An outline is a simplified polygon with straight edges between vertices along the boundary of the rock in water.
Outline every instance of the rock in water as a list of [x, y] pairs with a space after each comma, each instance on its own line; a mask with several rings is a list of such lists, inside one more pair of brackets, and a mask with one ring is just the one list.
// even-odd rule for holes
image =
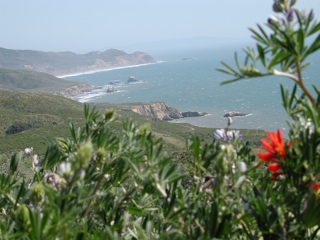
[[126, 83], [138, 82], [136, 81], [138, 81], [134, 76], [130, 76]]
[[108, 87], [107, 90], [107, 92], [115, 92], [115, 88], [113, 87]]
[[185, 112], [183, 112], [181, 113], [183, 117], [195, 117], [204, 116], [208, 113], [203, 112], [189, 111]]
[[223, 115], [223, 117], [232, 117], [243, 116], [247, 116], [248, 114], [238, 112], [232, 111], [230, 112], [228, 112]]

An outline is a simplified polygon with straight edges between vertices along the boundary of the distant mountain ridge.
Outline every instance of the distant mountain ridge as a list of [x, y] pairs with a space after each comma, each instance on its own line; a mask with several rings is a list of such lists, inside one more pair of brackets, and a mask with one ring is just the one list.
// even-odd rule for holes
[[143, 52], [135, 52], [131, 54], [128, 54], [123, 51], [115, 49], [110, 49], [103, 52], [96, 51], [85, 54], [78, 54], [71, 52], [48, 52], [29, 50], [15, 50], [0, 48], [0, 67], [11, 69], [21, 69], [37, 71], [51, 74], [55, 76], [59, 76], [106, 69], [152, 63], [158, 62], [148, 54]]

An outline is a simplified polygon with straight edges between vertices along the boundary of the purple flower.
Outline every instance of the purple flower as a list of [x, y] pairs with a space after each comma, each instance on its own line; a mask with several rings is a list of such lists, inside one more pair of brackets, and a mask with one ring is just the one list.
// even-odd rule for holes
[[36, 166], [37, 165], [39, 164], [38, 155], [34, 155], [33, 158], [33, 162]]
[[[306, 21], [308, 17], [307, 14], [307, 10], [305, 9], [300, 12], [301, 17], [301, 21], [304, 22]], [[309, 15], [310, 19], [311, 22], [314, 18], [314, 14], [312, 10]]]
[[242, 137], [242, 133], [241, 135], [239, 131], [231, 130], [232, 131], [227, 131], [226, 133], [225, 129], [219, 129], [221, 130], [216, 130], [215, 134], [214, 132], [213, 134], [214, 138], [216, 138], [218, 140], [222, 139], [226, 139], [228, 141], [232, 140], [233, 138], [237, 139], [241, 139]]
[[25, 154], [29, 155], [27, 154], [31, 154], [32, 150], [31, 148], [25, 148], [25, 150], [24, 148]]
[[276, 1], [273, 5], [273, 11], [278, 13], [282, 12], [282, 9], [280, 4], [279, 1]]
[[289, 9], [291, 10], [287, 13], [286, 17], [289, 22], [291, 22], [295, 17], [295, 13], [293, 9]]
[[219, 129], [221, 130], [216, 130], [215, 134], [214, 132], [213, 135], [217, 140], [218, 140], [226, 138], [226, 134], [224, 129]]
[[277, 25], [275, 24], [279, 24], [283, 23], [283, 20], [280, 18], [276, 16], [271, 15], [268, 19], [268, 23], [273, 26]]

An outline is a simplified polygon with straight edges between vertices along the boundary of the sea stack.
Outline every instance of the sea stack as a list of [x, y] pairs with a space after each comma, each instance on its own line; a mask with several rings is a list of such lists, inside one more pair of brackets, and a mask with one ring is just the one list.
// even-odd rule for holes
[[238, 112], [232, 111], [230, 112], [228, 112], [223, 115], [223, 117], [232, 117], [243, 116], [247, 116], [248, 114]]
[[136, 81], [138, 81], [134, 76], [130, 76], [126, 83], [138, 82]]

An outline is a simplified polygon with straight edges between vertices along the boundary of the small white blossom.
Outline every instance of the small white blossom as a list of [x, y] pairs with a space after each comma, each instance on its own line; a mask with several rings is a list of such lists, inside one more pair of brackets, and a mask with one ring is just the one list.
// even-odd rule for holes
[[28, 155], [31, 154], [32, 150], [32, 148], [25, 148], [24, 150], [26, 155], [27, 153]]
[[33, 156], [33, 163], [36, 165], [40, 164], [39, 163], [38, 156], [37, 154]]
[[71, 167], [71, 163], [69, 162], [63, 162], [59, 164], [58, 169], [58, 173], [62, 176], [68, 176], [70, 175], [72, 171]]
[[241, 163], [240, 161], [239, 168], [240, 172], [246, 172], [247, 171], [247, 167], [246, 163], [242, 161]]

